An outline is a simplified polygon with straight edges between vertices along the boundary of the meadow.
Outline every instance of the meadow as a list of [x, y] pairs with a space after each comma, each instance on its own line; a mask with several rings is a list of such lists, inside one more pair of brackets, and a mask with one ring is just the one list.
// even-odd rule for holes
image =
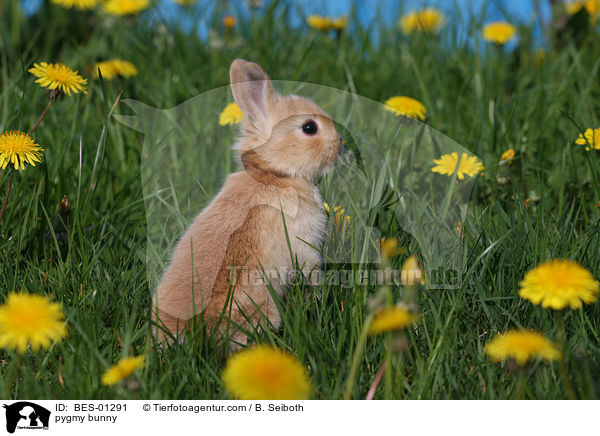
[[[64, 339], [37, 351], [0, 350], [0, 391], [5, 397], [39, 399], [230, 399], [221, 377], [226, 363], [222, 346], [206, 335], [201, 321], [185, 340], [158, 353], [152, 349], [150, 310], [153, 289], [146, 264], [147, 234], [144, 189], [140, 172], [144, 135], [114, 119], [113, 114], [132, 114], [120, 99], [134, 99], [156, 108], [169, 109], [207, 91], [228, 85], [230, 64], [236, 57], [258, 62], [273, 79], [320, 84], [355, 93], [381, 103], [398, 94], [415, 98], [427, 108], [426, 125], [444, 134], [480, 158], [485, 168], [474, 180], [467, 217], [459, 229], [468, 249], [459, 289], [412, 289], [420, 320], [393, 337], [389, 335], [364, 337], [364, 324], [370, 320], [370, 301], [380, 290], [375, 286], [344, 287], [321, 284], [306, 298], [306, 288], [293, 285], [280, 305], [282, 328], [250, 331], [251, 343], [270, 343], [294, 355], [309, 371], [312, 399], [365, 398], [384, 361], [389, 364], [374, 398], [405, 399], [529, 399], [600, 398], [600, 305], [591, 303], [575, 310], [549, 310], [518, 296], [521, 280], [537, 265], [551, 259], [573, 259], [598, 279], [600, 275], [600, 138], [595, 150], [575, 142], [587, 129], [600, 127], [600, 37], [594, 16], [583, 7], [568, 14], [563, 3], [555, 3], [552, 22], [542, 25], [543, 43], [533, 29], [540, 23], [518, 23], [508, 13], [504, 20], [516, 26], [516, 44], [506, 46], [481, 39], [485, 15], [470, 17], [468, 23], [448, 20], [436, 34], [418, 31], [404, 33], [400, 26], [360, 25], [354, 9], [341, 30], [322, 31], [305, 24], [292, 26], [293, 1], [270, 1], [241, 15], [235, 2], [217, 2], [209, 9], [204, 0], [181, 9], [190, 20], [205, 19], [211, 29], [207, 40], [162, 14], [159, 6], [124, 16], [66, 7], [47, 1], [32, 16], [21, 13], [17, 0], [0, 2], [0, 131], [30, 131], [49, 103], [47, 92], [28, 70], [39, 62], [61, 62], [88, 79], [87, 92], [57, 97], [31, 135], [44, 150], [41, 162], [17, 172], [9, 166], [0, 172], [0, 199], [12, 185], [0, 226], [0, 303], [12, 292], [46, 295], [63, 306], [68, 333]], [[522, 367], [488, 358], [483, 348], [499, 333], [518, 328], [538, 330], [564, 350], [562, 361], [534, 360]], [[145, 366], [115, 385], [102, 383], [102, 374], [123, 357], [145, 355]], [[94, 76], [95, 63], [110, 58], [123, 58], [137, 67], [137, 75], [104, 79]], [[196, 172], [204, 174], [233, 168], [233, 157], [223, 149], [216, 154], [221, 161], [198, 160]], [[218, 126], [219, 112], [206, 114], [230, 139], [235, 135], [235, 126]], [[389, 290], [395, 301], [404, 298], [408, 290], [398, 285]], [[399, 268], [409, 255], [401, 253], [389, 260]], [[354, 250], [351, 264], [359, 264], [360, 250]], [[407, 236], [387, 233], [405, 245]], [[566, 371], [574, 392], [564, 385]], [[222, 21], [225, 16], [235, 17], [235, 23]], [[501, 158], [511, 148], [514, 156]], [[377, 26], [377, 39], [369, 29]]]

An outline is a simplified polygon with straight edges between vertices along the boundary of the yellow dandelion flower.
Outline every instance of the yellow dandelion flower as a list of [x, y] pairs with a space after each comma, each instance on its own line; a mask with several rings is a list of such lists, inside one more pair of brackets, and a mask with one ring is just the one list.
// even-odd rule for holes
[[77, 71], [74, 71], [66, 65], [58, 63], [54, 64], [49, 64], [45, 62], [38, 63], [34, 63], [32, 68], [27, 71], [39, 78], [35, 82], [40, 84], [40, 86], [53, 90], [57, 89], [59, 91], [70, 96], [71, 92], [76, 93], [80, 92], [87, 94], [86, 86], [87, 80], [79, 75]]
[[22, 354], [27, 350], [29, 344], [34, 352], [42, 348], [49, 348], [52, 343], [59, 341], [68, 334], [64, 320], [64, 314], [60, 304], [54, 303], [47, 297], [39, 295], [32, 295], [25, 293], [10, 293], [4, 305], [0, 307], [0, 348], [15, 349]]
[[243, 400], [296, 400], [305, 399], [309, 396], [311, 389], [310, 381], [305, 367], [293, 356], [277, 348], [267, 345], [258, 345], [234, 354], [227, 362], [222, 377], [225, 387], [233, 397]]
[[100, 71], [104, 80], [111, 80], [119, 75], [125, 78], [137, 75], [139, 70], [130, 62], [119, 59], [112, 59], [96, 63], [94, 67], [94, 77], [99, 78], [98, 70], [100, 69]]
[[222, 21], [224, 26], [228, 29], [232, 29], [235, 25], [236, 23], [236, 19], [234, 16], [228, 15], [224, 17]]
[[80, 10], [85, 10], [94, 8], [98, 4], [100, 0], [51, 0], [52, 3], [59, 5], [65, 8], [76, 8]]
[[399, 305], [384, 308], [377, 313], [376, 314], [370, 324], [368, 330], [368, 335], [374, 335], [386, 332], [401, 330], [418, 321], [419, 316], [402, 304], [397, 304]]
[[400, 26], [405, 34], [409, 34], [416, 30], [426, 34], [434, 34], [438, 33], [445, 23], [444, 15], [438, 10], [434, 8], [427, 8], [420, 11], [412, 11], [402, 17], [400, 21]]
[[227, 105], [223, 110], [219, 116], [219, 125], [223, 126], [227, 125], [231, 125], [240, 123], [244, 118], [244, 114], [238, 105], [234, 102]]
[[113, 59], [113, 65], [118, 74], [125, 78], [127, 78], [138, 75], [138, 71], [136, 67], [130, 62], [124, 60], [118, 59]]
[[573, 15], [577, 13], [584, 5], [585, 4], [581, 1], [571, 1], [565, 3], [565, 9], [566, 11], [569, 15]]
[[[345, 231], [348, 233], [349, 229], [349, 225], [351, 220], [350, 216], [345, 214], [345, 209], [340, 206], [333, 206], [333, 212], [334, 216], [333, 218], [335, 227], [338, 233], [341, 234]], [[325, 213], [328, 217], [330, 215], [331, 209], [328, 203], [324, 202], [323, 204]], [[347, 234], [346, 233], [346, 240], [350, 236]]]
[[514, 38], [516, 34], [516, 30], [515, 26], [505, 22], [494, 22], [488, 24], [484, 26], [482, 33], [484, 39], [488, 41], [492, 42], [498, 45], [504, 45], [510, 40]]
[[106, 0], [104, 7], [104, 11], [110, 14], [120, 16], [132, 14], [136, 14], [149, 7], [149, 0]]
[[384, 259], [391, 259], [394, 257], [407, 251], [405, 247], [399, 247], [399, 242], [397, 238], [381, 238], [380, 243], [380, 250], [381, 254]]
[[422, 284], [424, 281], [423, 273], [421, 269], [417, 258], [413, 255], [408, 258], [402, 265], [401, 272], [401, 281], [402, 285], [407, 286], [412, 286]]
[[573, 15], [577, 13], [583, 7], [591, 17], [592, 21], [596, 20], [600, 14], [600, 0], [577, 0], [565, 3], [565, 8], [568, 14]]
[[[482, 171], [484, 170], [484, 166], [478, 159], [476, 156], [470, 156], [463, 152], [460, 162], [460, 165], [458, 169], [458, 179], [463, 181], [465, 174], [470, 177], [474, 177]], [[439, 159], [434, 159], [434, 163], [438, 165], [434, 167], [430, 171], [440, 174], [451, 176], [456, 172], [458, 161], [458, 152], [452, 152], [454, 153], [442, 155]]]
[[600, 0], [586, 0], [584, 5], [589, 14], [594, 17], [600, 14]]
[[19, 131], [8, 131], [0, 134], [0, 167], [3, 171], [10, 162], [14, 168], [23, 170], [26, 162], [34, 167], [36, 162], [41, 162], [43, 149], [27, 134]]
[[127, 357], [120, 360], [117, 364], [106, 370], [102, 377], [101, 381], [103, 385], [115, 385], [120, 381], [129, 377], [135, 371], [143, 367], [145, 359], [144, 355], [133, 357]]
[[582, 301], [588, 304], [594, 303], [600, 292], [600, 283], [596, 281], [590, 272], [574, 261], [563, 259], [557, 259], [541, 264], [527, 273], [520, 283], [519, 295], [535, 304], [541, 304], [543, 308], [551, 308], [559, 310], [569, 306], [573, 309], [579, 309], [582, 305]]
[[313, 28], [319, 30], [326, 32], [333, 30], [340, 31], [347, 27], [347, 18], [343, 16], [336, 18], [328, 17], [317, 15], [310, 15], [307, 19], [308, 25]]
[[502, 163], [508, 161], [509, 164], [512, 164], [511, 160], [515, 157], [515, 153], [514, 149], [510, 148], [503, 153], [502, 154], [500, 158], [500, 162]]
[[343, 16], [331, 20], [331, 27], [333, 30], [340, 31], [346, 28], [347, 24], [347, 18]]
[[552, 342], [538, 332], [521, 330], [513, 330], [497, 336], [486, 345], [485, 351], [491, 359], [498, 361], [512, 359], [514, 359], [518, 365], [525, 365], [530, 359], [539, 358], [549, 360], [558, 360], [561, 355]]
[[307, 22], [309, 26], [315, 29], [323, 31], [329, 31], [332, 29], [333, 21], [330, 17], [326, 17], [318, 15], [311, 15], [307, 18]]
[[425, 120], [426, 116], [426, 108], [420, 101], [406, 96], [394, 96], [385, 101], [385, 109], [397, 115], [402, 115], [416, 119]]
[[582, 135], [580, 132], [578, 139], [576, 139], [575, 143], [580, 145], [584, 145], [587, 150], [593, 149], [600, 150], [600, 128], [591, 129], [593, 128], [588, 128]]
[[98, 78], [99, 76], [98, 70], [100, 70], [103, 80], [109, 81], [113, 79], [118, 75], [114, 68], [112, 63], [109, 59], [108, 61], [97, 62], [93, 68], [93, 74], [95, 78]]

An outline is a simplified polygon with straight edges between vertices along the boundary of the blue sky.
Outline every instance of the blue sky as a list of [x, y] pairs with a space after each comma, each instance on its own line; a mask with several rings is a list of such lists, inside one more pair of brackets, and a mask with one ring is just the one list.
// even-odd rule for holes
[[[450, 15], [458, 11], [468, 17], [473, 14], [484, 13], [489, 20], [504, 19], [503, 11], [519, 21], [529, 21], [535, 13], [533, 0], [408, 0], [404, 1], [394, 0], [364, 0], [360, 1], [344, 0], [315, 1], [307, 0], [296, 0], [297, 4], [302, 5], [302, 9], [309, 13], [318, 13], [328, 15], [342, 15], [347, 13], [352, 3], [357, 3], [363, 22], [367, 23], [375, 18], [378, 9], [385, 12], [384, 18], [387, 17], [391, 25], [399, 15], [401, 11], [408, 11], [412, 9], [418, 9], [429, 6], [438, 8]], [[548, 0], [541, 0], [543, 14], [550, 14], [550, 5]]]
[[[458, 9], [466, 12], [487, 9], [490, 19], [502, 18], [502, 9], [509, 12], [511, 16], [517, 17], [521, 20], [528, 20], [534, 12], [534, 0], [410, 0], [402, 1], [396, 0], [296, 0], [295, 3], [308, 13], [317, 13], [329, 15], [341, 15], [347, 13], [352, 3], [357, 4], [366, 22], [374, 18], [375, 11], [379, 8], [384, 11], [389, 11], [388, 17], [396, 17], [402, 7], [405, 10], [416, 9], [427, 6], [432, 6], [447, 11]], [[22, 0], [23, 8], [27, 11], [35, 11], [44, 0]], [[544, 13], [549, 13], [549, 0], [542, 0]], [[229, 3], [233, 5], [247, 3], [243, 0], [233, 0]], [[172, 2], [168, 0], [161, 0], [166, 5]]]
[[[360, 19], [363, 25], [367, 25], [379, 16], [386, 25], [394, 25], [401, 12], [431, 6], [441, 9], [448, 16], [460, 20], [457, 22], [467, 21], [474, 16], [489, 21], [509, 18], [513, 21], [524, 22], [530, 22], [535, 18], [534, 0], [408, 0], [404, 1], [396, 0], [295, 0], [294, 2], [300, 10], [307, 14], [318, 14], [336, 16], [347, 14], [352, 4], [356, 4]], [[180, 7], [167, 0], [161, 0], [161, 8], [164, 14], [176, 19]], [[243, 13], [247, 11], [247, 0], [230, 0], [229, 4], [232, 12]], [[23, 9], [29, 12], [35, 11], [44, 0], [22, 0]], [[540, 0], [543, 15], [550, 16], [550, 0]], [[198, 30], [201, 36], [206, 36], [206, 23], [198, 22]], [[213, 0], [199, 0], [199, 4], [204, 3], [214, 3]], [[294, 20], [300, 21], [303, 17], [297, 16]], [[264, 4], [269, 0], [263, 0]]]

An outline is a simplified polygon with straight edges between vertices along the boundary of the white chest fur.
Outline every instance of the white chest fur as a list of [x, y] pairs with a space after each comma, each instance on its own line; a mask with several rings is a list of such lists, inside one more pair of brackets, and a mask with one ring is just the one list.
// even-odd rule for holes
[[287, 226], [293, 253], [297, 256], [299, 265], [310, 270], [314, 266], [320, 267], [321, 259], [320, 251], [326, 234], [327, 224], [327, 218], [323, 211], [321, 196], [317, 188], [314, 189], [314, 197], [310, 199], [301, 198], [296, 216]]
[[[269, 258], [268, 265], [278, 271], [280, 278], [286, 279], [293, 267], [289, 249], [306, 277], [312, 278], [314, 271], [320, 270], [322, 260], [321, 255], [322, 245], [325, 238], [327, 227], [327, 218], [324, 212], [321, 198], [318, 188], [296, 195], [286, 195], [279, 198], [281, 210], [270, 209], [278, 215], [279, 223], [272, 228], [264, 229], [262, 240], [269, 239], [271, 243], [266, 244], [269, 248], [265, 257]], [[286, 230], [289, 247], [285, 236]], [[283, 209], [283, 217], [280, 215]], [[281, 232], [281, 235], [273, 235]]]

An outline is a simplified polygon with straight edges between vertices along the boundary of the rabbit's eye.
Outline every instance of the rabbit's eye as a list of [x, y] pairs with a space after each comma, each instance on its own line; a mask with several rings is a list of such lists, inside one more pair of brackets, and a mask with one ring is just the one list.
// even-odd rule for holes
[[306, 122], [302, 125], [302, 129], [305, 134], [312, 135], [316, 134], [318, 130], [318, 128], [317, 123], [311, 120]]

